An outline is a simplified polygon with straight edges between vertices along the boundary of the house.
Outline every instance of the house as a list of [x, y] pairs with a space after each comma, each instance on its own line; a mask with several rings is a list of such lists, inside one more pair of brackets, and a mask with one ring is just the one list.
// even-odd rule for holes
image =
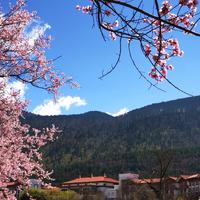
[[41, 181], [37, 179], [31, 179], [29, 180], [30, 182], [30, 188], [38, 189], [41, 188], [42, 184], [42, 181]]
[[163, 179], [159, 178], [141, 179], [137, 178], [122, 180], [121, 185], [120, 192], [121, 190], [121, 199], [125, 200], [144, 199], [149, 200], [153, 200], [158, 199], [159, 194], [160, 195], [165, 199], [170, 200], [178, 200], [176, 199], [185, 200], [198, 200], [200, 196], [200, 174], [195, 174], [193, 175], [183, 175], [175, 177], [176, 176], [170, 176], [162, 178]]
[[160, 178], [139, 178], [139, 174], [126, 173], [124, 174], [119, 174], [119, 181], [105, 176], [89, 177], [78, 178], [64, 183], [62, 185], [62, 189], [65, 190], [69, 189], [74, 190], [83, 196], [85, 200], [90, 200], [95, 199], [98, 195], [98, 199], [105, 200], [117, 200], [115, 199], [124, 200], [155, 200], [159, 199], [159, 195], [166, 200], [199, 200], [200, 194], [200, 174], [187, 175], [175, 176], [171, 176]]
[[81, 194], [86, 198], [84, 199], [92, 199], [92, 197], [97, 195], [101, 196], [101, 199], [112, 200], [116, 199], [117, 198], [117, 194], [116, 185], [120, 184], [119, 183], [118, 180], [104, 176], [93, 176], [89, 177], [82, 177], [74, 179], [70, 181], [64, 182], [62, 185], [62, 189], [65, 190], [69, 190], [67, 189], [73, 190]]
[[182, 175], [178, 177], [168, 177], [166, 180], [166, 195], [172, 198], [173, 199], [181, 198], [181, 197], [185, 200], [198, 200], [200, 196], [200, 174], [196, 174], [192, 175]]

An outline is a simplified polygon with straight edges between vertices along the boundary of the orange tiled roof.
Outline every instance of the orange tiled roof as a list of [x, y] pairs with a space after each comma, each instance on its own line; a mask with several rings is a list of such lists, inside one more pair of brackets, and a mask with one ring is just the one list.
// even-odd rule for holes
[[181, 175], [177, 177], [169, 176], [168, 179], [171, 179], [175, 181], [180, 181], [181, 179], [186, 180], [195, 179], [196, 178], [200, 178], [200, 174], [196, 174], [192, 175]]
[[73, 184], [84, 183], [93, 183], [100, 182], [104, 182], [116, 184], [120, 183], [116, 180], [108, 177], [100, 176], [96, 176], [98, 177], [87, 177], [79, 178], [66, 182], [63, 183], [63, 185]]
[[150, 183], [159, 183], [160, 182], [160, 178], [151, 178], [149, 179], [133, 179], [132, 181], [137, 184], [141, 184]]
[[160, 178], [152, 178], [150, 179], [144, 179], [144, 182], [147, 183], [159, 183], [160, 182]]
[[180, 178], [181, 179], [187, 180], [195, 178], [200, 178], [200, 174], [196, 174], [192, 175], [181, 175]]
[[179, 178], [174, 176], [170, 176], [167, 178], [175, 181]]
[[[166, 179], [170, 180], [168, 179], [170, 179], [174, 181], [178, 181], [177, 182], [181, 180], [189, 180], [197, 178], [200, 178], [200, 174], [195, 174], [193, 175], [182, 175], [177, 177], [173, 176], [166, 177]], [[152, 183], [150, 184], [154, 183], [158, 183], [160, 182], [160, 178], [151, 178], [149, 179], [132, 179], [132, 180], [135, 184], [139, 184]]]
[[189, 175], [180, 175], [181, 176], [178, 178], [183, 179], [187, 180], [189, 177]]

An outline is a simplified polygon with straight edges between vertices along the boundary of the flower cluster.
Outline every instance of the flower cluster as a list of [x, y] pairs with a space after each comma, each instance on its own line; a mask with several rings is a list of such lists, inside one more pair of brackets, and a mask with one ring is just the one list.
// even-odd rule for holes
[[[145, 55], [151, 57], [154, 64], [154, 66], [149, 74], [150, 77], [158, 81], [160, 81], [164, 80], [167, 76], [168, 70], [172, 70], [173, 68], [173, 66], [172, 65], [168, 65], [167, 62], [171, 56], [181, 56], [183, 55], [183, 51], [180, 48], [179, 43], [177, 39], [169, 39], [165, 41], [160, 41], [158, 37], [153, 39], [155, 40], [155, 43], [156, 48], [156, 52], [155, 54], [151, 54], [151, 48], [149, 44], [146, 44], [145, 53]], [[160, 69], [157, 68], [159, 65]]]
[[39, 151], [40, 147], [44, 146], [48, 141], [53, 141], [57, 133], [59, 132], [57, 128], [54, 127], [45, 129], [42, 132], [36, 129], [32, 129], [30, 134], [30, 127], [27, 125], [21, 125], [20, 119], [22, 116], [22, 112], [25, 108], [27, 103], [19, 99], [19, 95], [16, 91], [12, 91], [8, 93], [6, 90], [6, 85], [5, 81], [1, 81], [0, 84], [0, 145], [0, 158], [1, 156], [0, 165], [0, 199], [5, 200], [16, 200], [15, 194], [16, 190], [9, 191], [9, 185], [13, 186], [19, 189], [21, 189], [28, 186], [30, 177], [34, 176], [39, 178], [41, 180], [46, 179], [50, 179], [50, 173], [44, 170], [41, 163], [42, 155]]
[[109, 35], [112, 40], [116, 40], [117, 38], [117, 37], [114, 31], [113, 30], [119, 26], [119, 22], [117, 19], [115, 22], [111, 23], [104, 22], [102, 25], [103, 26], [107, 29], [109, 30]]
[[[117, 36], [113, 30], [119, 26], [119, 22], [120, 21], [116, 20], [115, 21], [111, 23], [109, 22], [105, 22], [105, 20], [102, 24], [102, 26], [104, 26], [108, 31], [109, 29], [109, 35], [112, 40], [116, 40], [117, 38]], [[84, 14], [88, 14], [92, 13], [93, 9], [91, 5], [83, 6], [77, 5], [76, 8], [78, 11], [82, 11]], [[107, 9], [107, 10], [104, 11], [104, 14], [108, 17], [112, 15], [112, 12], [111, 11]], [[111, 3], [110, 2], [106, 2], [107, 5]], [[90, 2], [92, 3], [93, 1], [91, 0]]]
[[159, 12], [161, 15], [165, 15], [169, 13], [172, 8], [172, 6], [169, 2], [169, 0], [167, 0], [162, 3], [162, 7], [160, 8]]
[[25, 1], [23, 0], [18, 0], [16, 5], [11, 7], [10, 13], [5, 15], [1, 14], [0, 17], [0, 57], [1, 65], [0, 76], [13, 77], [24, 82], [32, 84], [34, 86], [46, 89], [51, 92], [56, 93], [59, 87], [63, 85], [67, 81], [71, 81], [68, 77], [64, 77], [61, 73], [55, 71], [54, 69], [52, 60], [48, 60], [45, 55], [44, 50], [49, 47], [51, 41], [51, 37], [46, 36], [39, 29], [37, 33], [38, 37], [35, 39], [29, 37], [29, 33], [27, 31], [27, 27], [31, 27], [32, 23], [38, 19], [35, 12], [30, 12], [24, 9]]
[[86, 6], [82, 6], [82, 7], [79, 5], [77, 5], [76, 8], [79, 12], [80, 11], [82, 10], [83, 13], [86, 14], [90, 13], [92, 10], [92, 6], [90, 5]]
[[176, 14], [170, 12], [173, 6], [169, 3], [171, 2], [167, 0], [165, 1], [164, 1], [160, 10], [159, 11], [160, 15], [164, 16], [172, 25], [166, 25], [160, 20], [155, 20], [151, 18], [147, 20], [145, 20], [145, 23], [154, 25], [153, 26], [153, 35], [154, 33], [153, 43], [147, 43], [145, 46], [144, 51], [145, 57], [146, 55], [150, 59], [153, 66], [149, 74], [149, 76], [157, 81], [161, 81], [167, 78], [168, 71], [173, 69], [174, 68], [171, 64], [167, 64], [167, 62], [171, 57], [178, 56], [182, 56], [183, 52], [180, 48], [180, 46], [178, 40], [174, 38], [166, 38], [165, 35], [166, 35], [174, 30], [173, 23], [177, 26], [181, 26], [182, 24], [187, 28], [192, 28], [194, 24], [192, 21], [193, 15], [194, 17], [194, 12], [196, 11], [197, 1], [180, 1], [180, 5], [181, 7], [185, 6], [189, 8], [188, 12], [183, 15]]
[[195, 12], [198, 4], [198, 0], [179, 0], [179, 4], [182, 6], [186, 6], [192, 10], [192, 12]]

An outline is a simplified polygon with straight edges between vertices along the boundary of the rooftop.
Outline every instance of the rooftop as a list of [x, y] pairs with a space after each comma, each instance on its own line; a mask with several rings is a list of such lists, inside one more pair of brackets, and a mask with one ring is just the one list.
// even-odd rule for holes
[[87, 177], [77, 178], [73, 180], [69, 181], [63, 183], [63, 185], [75, 184], [84, 183], [92, 183], [103, 182], [116, 184], [120, 183], [118, 181], [112, 178], [111, 178], [104, 176], [97, 176], [95, 177]]
[[[198, 179], [200, 178], [200, 174], [195, 174], [193, 175], [182, 175], [175, 177], [177, 176], [170, 176], [165, 178], [165, 180], [171, 180], [175, 182], [178, 182], [182, 180], [187, 180]], [[147, 179], [131, 179], [132, 182], [136, 184], [146, 184], [146, 183], [148, 184], [159, 183], [161, 179], [159, 178], [151, 178]]]

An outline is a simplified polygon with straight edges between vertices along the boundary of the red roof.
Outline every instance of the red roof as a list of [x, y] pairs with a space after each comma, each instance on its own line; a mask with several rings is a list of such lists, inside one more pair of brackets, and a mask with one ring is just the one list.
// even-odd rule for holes
[[87, 177], [79, 178], [66, 182], [63, 183], [63, 185], [73, 184], [84, 183], [91, 183], [104, 182], [116, 184], [120, 183], [116, 180], [108, 177], [102, 176], [98, 176], [96, 177]]
[[159, 183], [160, 182], [160, 178], [151, 178], [149, 179], [133, 179], [132, 181], [137, 184], [141, 184], [150, 183]]
[[170, 181], [170, 179], [174, 181], [175, 181], [179, 178], [174, 176], [169, 176], [168, 178]]
[[[200, 178], [200, 174], [195, 174], [193, 175], [182, 175], [177, 177], [173, 176], [166, 177], [166, 179], [179, 182], [181, 180], [188, 180]], [[147, 183], [151, 184], [154, 183], [158, 183], [160, 182], [160, 178], [151, 178], [149, 179], [132, 179], [132, 181], [136, 184], [143, 184]]]
[[196, 174], [192, 175], [182, 175], [181, 174], [180, 179], [188, 180], [191, 179], [200, 178], [200, 174]]

